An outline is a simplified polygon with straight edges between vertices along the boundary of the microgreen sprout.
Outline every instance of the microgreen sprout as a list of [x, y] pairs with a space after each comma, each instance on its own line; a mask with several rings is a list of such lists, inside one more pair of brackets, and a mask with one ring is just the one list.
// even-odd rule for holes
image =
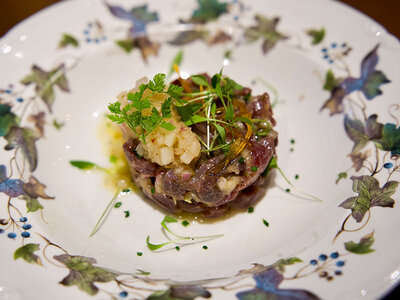
[[70, 164], [75, 167], [82, 170], [86, 170], [97, 169], [103, 171], [107, 173], [110, 173], [110, 170], [109, 170], [94, 163], [87, 161], [74, 160], [69, 162], [71, 163]]
[[170, 216], [165, 216], [161, 223], [162, 228], [167, 232], [175, 238], [169, 240], [169, 241], [159, 244], [154, 244], [150, 242], [150, 236], [147, 236], [146, 241], [148, 248], [152, 251], [154, 251], [163, 247], [183, 241], [207, 240], [217, 238], [223, 236], [223, 234], [207, 236], [191, 237], [187, 236], [183, 236], [176, 234], [168, 228], [167, 224], [170, 223], [176, 223], [179, 221], [178, 220]]

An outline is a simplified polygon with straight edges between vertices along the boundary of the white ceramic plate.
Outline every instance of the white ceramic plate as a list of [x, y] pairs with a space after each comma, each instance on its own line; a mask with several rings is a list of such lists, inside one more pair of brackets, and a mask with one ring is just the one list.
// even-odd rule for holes
[[[0, 114], [1, 147], [9, 146], [1, 152], [0, 215], [1, 220], [0, 299], [89, 299], [93, 294], [95, 299], [194, 299], [198, 297], [218, 299], [268, 299], [273, 296], [284, 299], [349, 299], [360, 298], [373, 299], [386, 293], [400, 278], [400, 238], [397, 232], [400, 224], [398, 198], [400, 139], [399, 117], [400, 43], [379, 25], [357, 12], [337, 2], [316, 0], [246, 1], [151, 1], [143, 8], [143, 1], [110, 1], [86, 0], [61, 2], [24, 21], [0, 40]], [[120, 91], [130, 89], [140, 77], [169, 72], [172, 61], [180, 50], [184, 55], [179, 69], [184, 74], [223, 72], [245, 86], [250, 86], [256, 94], [267, 90], [276, 104], [274, 110], [279, 135], [278, 164], [296, 188], [321, 198], [323, 202], [313, 201], [288, 185], [277, 170], [273, 175], [265, 198], [256, 205], [252, 213], [242, 212], [216, 222], [206, 224], [194, 219], [187, 228], [179, 223], [168, 224], [172, 231], [185, 236], [224, 234], [220, 238], [183, 245], [178, 252], [173, 245], [152, 253], [146, 246], [147, 235], [155, 243], [167, 241], [160, 224], [165, 215], [133, 192], [118, 198], [122, 207], [112, 209], [100, 230], [90, 239], [90, 233], [99, 216], [114, 194], [104, 186], [101, 172], [76, 170], [68, 162], [72, 160], [88, 160], [107, 167], [110, 163], [102, 148], [98, 130], [107, 106]], [[129, 51], [125, 51], [114, 42], [121, 42]], [[64, 125], [57, 130], [54, 121]], [[338, 206], [347, 199], [345, 207]], [[27, 212], [27, 205], [35, 212]]]

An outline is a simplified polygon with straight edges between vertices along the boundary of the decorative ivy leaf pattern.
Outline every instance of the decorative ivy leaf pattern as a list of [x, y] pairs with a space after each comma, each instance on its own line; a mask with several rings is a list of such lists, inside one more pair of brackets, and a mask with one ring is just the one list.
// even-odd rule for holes
[[353, 218], [358, 222], [361, 222], [365, 214], [370, 208], [374, 206], [389, 207], [393, 207], [395, 202], [390, 196], [394, 194], [399, 183], [395, 181], [390, 181], [385, 184], [382, 188], [379, 187], [379, 183], [377, 179], [372, 176], [365, 175], [358, 177], [352, 176], [351, 178], [353, 181], [353, 191], [359, 194], [357, 196], [351, 197], [344, 201], [339, 206], [347, 209], [351, 209]]
[[369, 151], [367, 151], [364, 153], [356, 152], [355, 154], [354, 152], [350, 154], [350, 157], [353, 163], [353, 166], [356, 172], [360, 171], [360, 169], [364, 166], [364, 162], [368, 159], [369, 155]]
[[208, 22], [212, 20], [218, 19], [219, 16], [225, 13], [227, 13], [227, 10], [228, 4], [226, 3], [219, 2], [219, 0], [197, 0], [199, 7], [193, 12], [192, 16], [189, 21], [189, 22], [196, 23], [204, 23]]
[[325, 36], [325, 28], [320, 28], [322, 29], [310, 29], [305, 32], [308, 34], [311, 38], [312, 36], [312, 45], [316, 45], [320, 43], [321, 43]]
[[172, 40], [171, 39], [168, 43], [172, 45], [179, 46], [183, 45], [188, 44], [197, 40], [205, 40], [209, 32], [204, 30], [191, 30], [189, 31], [185, 31], [178, 33], [176, 37]]
[[331, 91], [331, 96], [324, 104], [321, 109], [328, 108], [330, 111], [330, 115], [338, 114], [343, 112], [343, 107], [342, 103], [345, 97], [355, 91], [361, 91], [369, 101], [377, 96], [383, 94], [379, 87], [383, 84], [390, 83], [390, 81], [382, 71], [375, 70], [379, 59], [378, 58], [377, 51], [380, 45], [376, 45], [364, 58], [361, 63], [361, 74], [359, 78], [347, 77], [340, 81]]
[[4, 149], [7, 150], [11, 150], [16, 148], [20, 148], [25, 159], [29, 162], [30, 172], [32, 172], [36, 169], [38, 161], [36, 145], [34, 144], [39, 137], [37, 133], [33, 130], [29, 128], [25, 127], [12, 127], [11, 129], [5, 137], [8, 142]]
[[157, 21], [159, 20], [157, 12], [150, 13], [147, 8], [147, 5], [131, 8], [131, 12], [119, 6], [108, 5], [106, 2], [106, 5], [111, 13], [116, 17], [131, 22], [132, 25], [129, 31], [132, 38], [137, 38], [135, 37], [141, 36], [146, 33], [146, 27], [148, 23]]
[[38, 131], [39, 132], [41, 137], [45, 136], [44, 135], [44, 127], [46, 122], [45, 119], [45, 113], [46, 112], [42, 111], [36, 114], [32, 114], [28, 116], [28, 121], [29, 121], [33, 122], [35, 127]]
[[61, 254], [63, 255], [54, 256], [54, 260], [55, 259], [65, 265], [70, 271], [68, 275], [59, 283], [66, 286], [71, 286], [75, 285], [81, 290], [91, 295], [97, 294], [99, 290], [94, 284], [96, 282], [108, 282], [114, 280], [119, 274], [115, 272], [110, 271], [100, 267], [94, 266], [92, 265], [96, 263], [96, 259], [80, 256], [74, 256], [67, 254]]
[[354, 144], [352, 152], [359, 152], [369, 141], [381, 139], [382, 135], [383, 124], [377, 123], [377, 115], [371, 115], [364, 124], [359, 120], [356, 119], [354, 120], [351, 119], [345, 114], [344, 123], [346, 133], [350, 139], [354, 142]]
[[256, 282], [256, 287], [250, 290], [239, 292], [236, 296], [241, 300], [275, 299], [285, 300], [298, 299], [319, 299], [316, 295], [309, 291], [300, 289], [280, 289], [279, 286], [282, 282], [284, 278], [276, 269], [272, 268], [260, 274], [254, 275], [253, 277]]
[[6, 167], [5, 165], [0, 165], [0, 192], [5, 193], [7, 196], [12, 197], [17, 197], [26, 193], [23, 189], [23, 181], [19, 179], [12, 179], [8, 178], [7, 174]]
[[211, 297], [211, 293], [199, 285], [173, 285], [167, 290], [155, 293], [146, 298], [148, 300], [193, 300], [198, 297], [209, 298]]
[[391, 155], [400, 155], [400, 125], [397, 129], [395, 124], [388, 123], [383, 126], [382, 137], [381, 139], [376, 139], [375, 141], [383, 150], [387, 151], [391, 151]]
[[14, 260], [21, 258], [27, 262], [30, 263], [34, 264], [43, 265], [41, 259], [38, 255], [34, 254], [34, 252], [39, 250], [39, 244], [35, 244], [31, 243], [23, 246], [17, 249], [14, 253]]
[[276, 30], [277, 25], [280, 19], [277, 17], [270, 19], [257, 13], [255, 17], [257, 24], [254, 26], [249, 27], [245, 30], [244, 35], [248, 42], [252, 43], [260, 39], [263, 40], [262, 49], [265, 55], [269, 50], [273, 48], [277, 42], [283, 39], [286, 39], [287, 37], [283, 35]]
[[290, 257], [292, 258], [285, 259], [281, 259], [276, 262], [272, 265], [273, 268], [277, 268], [281, 273], [285, 272], [285, 266], [292, 265], [296, 263], [301, 263], [302, 261], [300, 258], [296, 257]]
[[27, 85], [34, 84], [37, 96], [41, 98], [47, 106], [51, 113], [53, 101], [55, 100], [54, 85], [57, 85], [61, 90], [65, 92], [70, 92], [67, 80], [65, 76], [65, 69], [64, 64], [62, 64], [54, 69], [48, 72], [43, 70], [36, 65], [32, 65], [32, 73], [28, 75], [20, 81], [22, 84]]
[[39, 197], [43, 199], [54, 199], [54, 197], [52, 197], [48, 196], [45, 192], [46, 185], [45, 185], [40, 182], [33, 176], [31, 176], [28, 183], [23, 183], [23, 188], [26, 194], [32, 198], [39, 198]]
[[370, 248], [373, 245], [374, 241], [374, 232], [371, 233], [361, 238], [359, 243], [356, 243], [352, 241], [348, 242], [345, 243], [345, 249], [350, 252], [357, 254], [367, 254], [372, 252], [376, 250]]
[[324, 90], [331, 91], [339, 84], [339, 79], [335, 78], [335, 77], [332, 70], [330, 69], [329, 69], [326, 74], [325, 77], [325, 82], [323, 88]]
[[20, 198], [25, 201], [26, 201], [26, 206], [28, 214], [30, 212], [35, 212], [39, 210], [44, 208], [40, 203], [37, 198], [31, 198], [31, 197], [27, 195], [24, 195]]
[[7, 134], [11, 128], [11, 127], [20, 125], [19, 124], [19, 120], [18, 116], [11, 112], [11, 106], [4, 104], [0, 104], [0, 137], [7, 135]]
[[63, 32], [62, 37], [58, 45], [59, 48], [64, 48], [68, 46], [69, 45], [76, 48], [79, 46], [79, 42], [76, 38], [69, 34]]

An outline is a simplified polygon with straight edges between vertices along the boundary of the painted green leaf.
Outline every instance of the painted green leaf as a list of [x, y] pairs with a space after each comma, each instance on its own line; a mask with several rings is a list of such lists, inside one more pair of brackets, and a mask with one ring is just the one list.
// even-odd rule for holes
[[339, 82], [340, 81], [336, 78], [335, 77], [332, 70], [330, 68], [325, 75], [325, 80], [323, 88], [324, 90], [331, 91], [336, 87], [338, 86]]
[[64, 32], [58, 46], [60, 48], [64, 48], [69, 45], [70, 45], [76, 48], [77, 47], [79, 46], [79, 43], [77, 39], [71, 35]]
[[374, 232], [371, 233], [361, 238], [359, 243], [354, 243], [356, 242], [351, 241], [344, 243], [345, 247], [346, 250], [353, 253], [358, 254], [367, 254], [372, 252], [376, 250], [370, 248], [373, 245], [374, 241]]
[[380, 147], [381, 148], [386, 151], [391, 151], [392, 156], [393, 155], [400, 155], [400, 125], [397, 129], [395, 124], [388, 123], [383, 126], [382, 137], [383, 138], [374, 140]]
[[5, 104], [0, 104], [0, 137], [3, 136], [7, 135], [11, 127], [16, 126], [17, 128], [19, 124], [19, 120], [18, 116], [11, 112], [11, 106], [9, 106]]
[[365, 175], [358, 177], [352, 176], [351, 178], [353, 181], [353, 191], [359, 195], [348, 198], [338, 206], [348, 209], [351, 209], [353, 218], [358, 222], [361, 222], [363, 218], [366, 213], [370, 208], [375, 206], [388, 207], [393, 207], [395, 202], [391, 197], [395, 192], [400, 182], [393, 181], [389, 181], [381, 188], [379, 187], [379, 183], [377, 179], [372, 176]]
[[28, 214], [30, 212], [34, 212], [44, 208], [40, 203], [37, 198], [32, 198], [27, 195], [24, 195], [20, 198], [25, 201], [26, 201], [26, 206]]
[[303, 262], [300, 258], [296, 257], [293, 257], [285, 259], [280, 259], [270, 266], [273, 268], [277, 268], [281, 273], [285, 272], [285, 266], [292, 265], [296, 263], [300, 263]]
[[325, 36], [325, 28], [320, 28], [322, 29], [310, 29], [306, 31], [309, 36], [312, 37], [312, 45], [316, 45], [320, 43], [321, 43]]
[[199, 7], [195, 10], [194, 11], [190, 20], [188, 21], [195, 23], [204, 23], [208, 22], [212, 20], [218, 19], [219, 16], [225, 13], [227, 13], [227, 9], [228, 5], [229, 4], [221, 2], [218, 0], [197, 0]]
[[390, 82], [384, 73], [380, 71], [376, 70], [368, 75], [361, 90], [367, 98], [368, 99], [372, 99], [377, 96], [382, 94], [382, 91], [379, 89], [380, 85], [385, 84]]
[[377, 123], [377, 115], [371, 115], [364, 124], [363, 122], [357, 119], [352, 120], [345, 114], [344, 123], [346, 133], [349, 137], [354, 143], [352, 152], [354, 153], [358, 152], [370, 141], [374, 141], [379, 140], [382, 136], [383, 124]]
[[143, 6], [134, 7], [131, 11], [131, 15], [135, 18], [141, 21], [146, 24], [152, 22], [158, 21], [159, 20], [157, 12], [154, 12], [152, 13], [148, 11], [148, 6], [146, 5], [141, 5]]
[[266, 54], [269, 50], [273, 48], [277, 42], [283, 39], [287, 38], [276, 30], [277, 25], [280, 19], [277, 17], [270, 19], [264, 16], [257, 14], [255, 18], [257, 25], [246, 28], [244, 35], [248, 42], [252, 43], [260, 39], [263, 41], [262, 46], [263, 53]]
[[120, 47], [127, 53], [130, 53], [133, 49], [135, 47], [134, 42], [134, 40], [129, 38], [130, 39], [121, 40], [117, 40], [115, 43]]
[[338, 184], [338, 183], [341, 179], [345, 179], [347, 178], [347, 174], [346, 172], [342, 172], [338, 174], [338, 177], [336, 181], [336, 184]]
[[173, 285], [167, 290], [154, 293], [147, 298], [147, 300], [192, 300], [198, 297], [207, 298], [211, 298], [211, 293], [201, 286], [199, 285]]
[[29, 165], [30, 172], [32, 172], [36, 169], [38, 161], [36, 145], [36, 141], [39, 137], [38, 133], [31, 129], [26, 127], [12, 127], [9, 131], [5, 137], [8, 143], [4, 148], [6, 150], [11, 150], [17, 148], [21, 150], [24, 157], [27, 161]]
[[115, 272], [99, 267], [92, 265], [96, 263], [96, 259], [80, 256], [72, 256], [68, 254], [61, 254], [63, 255], [54, 256], [54, 260], [55, 259], [65, 265], [69, 270], [69, 274], [59, 283], [66, 286], [71, 286], [75, 285], [81, 290], [91, 295], [97, 294], [99, 290], [94, 284], [96, 282], [109, 282], [115, 279], [119, 274]]
[[14, 252], [14, 257], [13, 255], [14, 260], [21, 258], [25, 260], [26, 262], [34, 264], [43, 265], [41, 259], [38, 255], [34, 254], [34, 252], [39, 250], [39, 244], [34, 244], [30, 243], [23, 246], [19, 248]]
[[23, 78], [20, 82], [25, 85], [34, 84], [37, 96], [41, 98], [47, 106], [50, 112], [55, 99], [54, 89], [54, 85], [57, 85], [61, 90], [65, 92], [70, 92], [67, 80], [65, 76], [65, 68], [64, 64], [62, 64], [56, 68], [49, 71], [45, 71], [36, 65], [33, 65], [31, 69], [32, 73]]
[[185, 31], [178, 33], [174, 39], [169, 41], [168, 43], [172, 45], [179, 46], [188, 44], [193, 42], [197, 40], [203, 40], [207, 37], [208, 33], [208, 31], [200, 30], [188, 30], [190, 31]]

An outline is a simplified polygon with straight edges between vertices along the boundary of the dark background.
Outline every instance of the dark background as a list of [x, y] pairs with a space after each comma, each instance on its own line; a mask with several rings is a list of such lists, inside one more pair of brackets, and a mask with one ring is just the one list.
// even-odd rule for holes
[[[398, 38], [400, 37], [400, 0], [340, 0], [357, 9], [383, 25], [387, 30]], [[15, 25], [27, 17], [44, 8], [52, 4], [61, 1], [59, 0], [0, 0], [0, 37], [2, 36]], [[384, 299], [387, 300], [391, 300], [400, 299], [400, 286]]]

